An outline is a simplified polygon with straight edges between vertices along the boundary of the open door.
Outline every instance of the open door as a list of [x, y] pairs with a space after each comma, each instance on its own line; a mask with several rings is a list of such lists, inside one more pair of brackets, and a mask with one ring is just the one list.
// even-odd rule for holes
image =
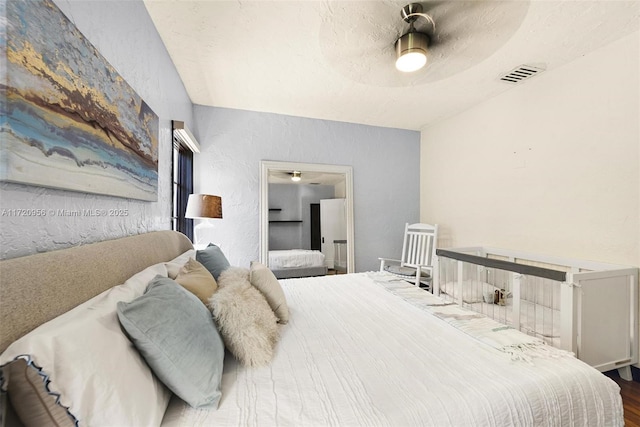
[[320, 201], [321, 246], [321, 250], [325, 257], [325, 263], [329, 269], [334, 269], [336, 257], [335, 248], [335, 241], [347, 240], [346, 211], [346, 203], [345, 199], [325, 199]]

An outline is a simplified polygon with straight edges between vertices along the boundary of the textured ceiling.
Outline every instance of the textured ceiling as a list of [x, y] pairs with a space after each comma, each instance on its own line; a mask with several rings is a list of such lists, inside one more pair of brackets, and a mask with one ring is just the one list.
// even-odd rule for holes
[[407, 1], [263, 1], [145, 0], [145, 4], [194, 103], [198, 104], [399, 128], [419, 130], [433, 122], [453, 115], [513, 87], [499, 80], [499, 76], [522, 64], [544, 67], [547, 72], [633, 32], [638, 31], [640, 20], [640, 1], [531, 0], [497, 1], [489, 0], [420, 2], [436, 23], [435, 31], [423, 18], [416, 22], [417, 28], [429, 34], [432, 40], [428, 65], [417, 73], [405, 74], [395, 70], [394, 42], [409, 26], [400, 18], [400, 11]]

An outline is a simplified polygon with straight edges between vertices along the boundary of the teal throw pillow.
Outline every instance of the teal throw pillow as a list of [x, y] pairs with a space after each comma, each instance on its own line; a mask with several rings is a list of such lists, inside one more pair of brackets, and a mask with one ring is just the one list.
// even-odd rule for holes
[[202, 408], [217, 409], [221, 395], [220, 388], [223, 368], [224, 352], [224, 345], [210, 312], [198, 298], [171, 279], [158, 275], [150, 282], [144, 295], [128, 303], [120, 301], [117, 305], [117, 313], [121, 324], [130, 339], [159, 379], [180, 398], [193, 407]]
[[196, 260], [205, 266], [205, 267], [213, 276], [217, 281], [221, 273], [231, 266], [229, 262], [220, 248], [211, 242], [206, 249], [196, 251]]

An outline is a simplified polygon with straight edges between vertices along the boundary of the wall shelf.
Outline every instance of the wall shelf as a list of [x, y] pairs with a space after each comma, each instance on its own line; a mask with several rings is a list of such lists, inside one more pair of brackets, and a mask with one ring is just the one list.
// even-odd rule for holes
[[[286, 220], [282, 219], [282, 220], [271, 219], [270, 218], [269, 223], [301, 223], [304, 221], [300, 220]], [[283, 210], [280, 208], [268, 208], [269, 212], [280, 212]]]

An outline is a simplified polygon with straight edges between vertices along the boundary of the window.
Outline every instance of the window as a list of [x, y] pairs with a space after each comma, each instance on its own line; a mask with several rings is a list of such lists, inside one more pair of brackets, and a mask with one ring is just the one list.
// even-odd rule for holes
[[185, 218], [185, 213], [189, 195], [193, 193], [193, 151], [186, 145], [182, 143], [180, 139], [176, 137], [174, 131], [173, 144], [172, 171], [173, 180], [172, 193], [173, 202], [172, 225], [172, 229], [183, 233], [193, 241], [193, 220]]

